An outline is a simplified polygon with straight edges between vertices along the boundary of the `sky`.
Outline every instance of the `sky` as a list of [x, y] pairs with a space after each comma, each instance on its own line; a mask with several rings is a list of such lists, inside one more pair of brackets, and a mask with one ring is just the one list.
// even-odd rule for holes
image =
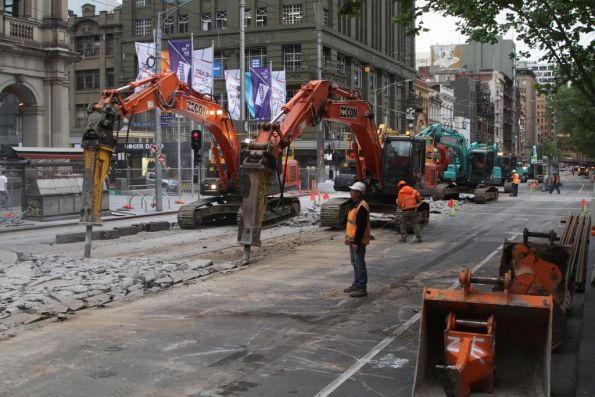
[[[430, 28], [430, 31], [421, 33], [416, 39], [416, 52], [422, 56], [429, 55], [431, 45], [440, 44], [457, 44], [466, 42], [466, 37], [460, 34], [455, 28], [455, 23], [456, 19], [451, 17], [443, 17], [442, 15], [434, 13], [430, 13], [423, 16], [424, 23], [426, 27]], [[116, 5], [121, 4], [121, 0], [68, 0], [69, 9], [73, 10], [77, 15], [81, 15], [81, 6], [86, 3], [94, 4], [97, 11], [110, 10]], [[518, 49], [527, 50], [527, 47], [522, 43], [516, 42]], [[513, 39], [513, 32], [505, 36], [506, 39]], [[540, 54], [536, 53], [531, 59], [536, 61]]]

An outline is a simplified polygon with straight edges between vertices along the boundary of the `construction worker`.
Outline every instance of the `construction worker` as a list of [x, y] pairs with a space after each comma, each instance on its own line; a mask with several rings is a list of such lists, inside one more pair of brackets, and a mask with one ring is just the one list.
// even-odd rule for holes
[[9, 194], [7, 190], [7, 186], [8, 180], [6, 176], [5, 177], [5, 172], [2, 170], [0, 173], [0, 209], [3, 209], [10, 210], [10, 198]]
[[423, 200], [420, 193], [418, 191], [407, 185], [407, 182], [402, 180], [398, 184], [398, 192], [397, 203], [398, 209], [400, 209], [402, 213], [400, 224], [401, 242], [407, 242], [407, 230], [409, 226], [413, 228], [417, 243], [422, 241], [418, 219], [417, 208], [419, 203]]
[[512, 172], [512, 192], [510, 196], [513, 197], [517, 197], [518, 193], [518, 186], [519, 188], [520, 179], [519, 174], [518, 174], [516, 169], [515, 168]]
[[556, 189], [558, 194], [560, 194], [560, 190], [559, 188], [560, 182], [560, 178], [558, 174], [556, 173], [552, 176], [549, 189], [549, 194], [552, 194], [554, 189]]
[[371, 226], [370, 221], [370, 212], [368, 204], [363, 200], [363, 196], [366, 190], [366, 186], [361, 182], [355, 182], [350, 188], [350, 192], [351, 198], [350, 202], [351, 208], [348, 214], [346, 228], [345, 244], [349, 246], [350, 258], [354, 271], [354, 281], [350, 287], [344, 289], [344, 292], [349, 293], [351, 297], [363, 297], [367, 296], [367, 272], [365, 260], [366, 247], [369, 243], [370, 239]]

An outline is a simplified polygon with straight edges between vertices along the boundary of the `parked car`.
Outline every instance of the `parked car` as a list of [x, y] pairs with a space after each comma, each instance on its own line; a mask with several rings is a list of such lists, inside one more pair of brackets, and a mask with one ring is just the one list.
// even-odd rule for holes
[[[168, 191], [173, 191], [177, 190], [178, 186], [178, 180], [174, 179], [162, 178], [162, 187]], [[155, 172], [147, 172], [146, 177], [146, 179], [147, 185], [154, 185], [155, 183]]]

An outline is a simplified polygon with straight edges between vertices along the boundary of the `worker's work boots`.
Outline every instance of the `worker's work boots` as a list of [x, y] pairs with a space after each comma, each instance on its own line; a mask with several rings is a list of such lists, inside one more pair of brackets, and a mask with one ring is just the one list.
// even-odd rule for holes
[[343, 290], [346, 293], [350, 293], [358, 289], [358, 286], [356, 284], [352, 284], [352, 285], [348, 287]]
[[367, 289], [364, 285], [364, 287], [359, 287], [350, 293], [350, 297], [358, 298], [361, 297], [366, 297], [367, 295]]

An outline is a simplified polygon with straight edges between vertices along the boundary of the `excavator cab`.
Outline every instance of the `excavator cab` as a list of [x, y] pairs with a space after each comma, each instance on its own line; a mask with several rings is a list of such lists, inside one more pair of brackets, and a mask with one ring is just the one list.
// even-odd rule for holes
[[426, 144], [424, 140], [416, 137], [404, 136], [387, 136], [383, 146], [384, 156], [383, 154], [384, 163], [382, 164], [383, 170], [384, 181], [382, 189], [383, 194], [396, 196], [397, 192], [397, 185], [399, 181], [404, 180], [411, 186], [419, 190], [423, 189], [424, 183], [425, 159]]
[[468, 182], [475, 185], [483, 184], [490, 181], [495, 162], [495, 154], [493, 151], [482, 149], [473, 149], [469, 151], [469, 173]]

